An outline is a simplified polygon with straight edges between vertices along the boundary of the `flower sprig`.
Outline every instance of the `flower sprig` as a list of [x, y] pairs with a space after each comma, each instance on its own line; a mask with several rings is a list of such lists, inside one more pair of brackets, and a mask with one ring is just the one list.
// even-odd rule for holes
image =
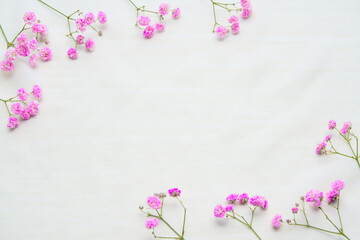
[[[266, 198], [258, 195], [253, 196], [249, 200], [249, 197], [247, 193], [240, 194], [234, 193], [229, 195], [226, 199], [229, 205], [223, 206], [222, 204], [218, 204], [214, 209], [214, 216], [217, 218], [223, 218], [225, 217], [233, 219], [241, 223], [247, 227], [255, 234], [258, 239], [261, 239], [253, 227], [253, 222], [255, 211], [259, 208], [266, 209], [268, 206], [268, 202]], [[250, 220], [246, 220], [246, 218], [238, 213], [234, 210], [235, 205], [242, 205], [247, 206], [251, 213], [251, 217]]]
[[[47, 47], [39, 48], [39, 42], [43, 41], [46, 44], [50, 43], [46, 38], [48, 31], [47, 26], [40, 23], [40, 21], [36, 16], [34, 12], [26, 12], [23, 18], [24, 24], [22, 28], [12, 40], [8, 40], [4, 30], [0, 24], [0, 29], [3, 36], [6, 42], [6, 48], [5, 57], [0, 63], [0, 69], [3, 71], [11, 71], [15, 70], [14, 61], [20, 56], [29, 58], [29, 64], [33, 67], [37, 66], [38, 55], [44, 62], [52, 60], [52, 51]], [[32, 39], [28, 39], [27, 30], [29, 30], [35, 35]]]
[[[35, 99], [40, 99], [42, 95], [42, 90], [39, 85], [34, 85], [32, 90], [30, 93], [23, 88], [19, 89], [16, 96], [6, 99], [0, 99], [0, 101], [4, 103], [6, 109], [9, 115], [7, 127], [13, 129], [19, 125], [19, 121], [18, 117], [24, 120], [27, 120], [34, 116], [38, 113], [39, 109], [38, 107], [39, 105], [38, 101], [34, 100], [28, 102], [30, 95], [33, 95]], [[12, 104], [9, 109], [9, 105]]]
[[[295, 206], [291, 210], [293, 215], [293, 219], [287, 219], [286, 222], [288, 225], [293, 226], [304, 227], [324, 232], [331, 234], [343, 236], [345, 238], [351, 240], [347, 235], [345, 235], [342, 221], [340, 213], [340, 194], [341, 190], [345, 187], [345, 183], [341, 180], [335, 180], [331, 185], [331, 190], [325, 194], [325, 199], [323, 192], [316, 190], [310, 190], [305, 196], [300, 198], [302, 204], [296, 203]], [[322, 213], [328, 222], [332, 225], [334, 229], [330, 230], [317, 227], [311, 224], [308, 217], [306, 213], [306, 203], [311, 205]], [[335, 209], [337, 213], [338, 217], [338, 226], [334, 221], [329, 218], [324, 209], [323, 203], [327, 203], [327, 205]], [[283, 222], [281, 215], [276, 214], [272, 220], [272, 224], [274, 228], [279, 228]], [[299, 212], [302, 213], [304, 222], [300, 223], [296, 218]]]
[[[352, 127], [352, 123], [348, 121], [344, 123], [342, 128], [340, 130], [336, 127], [336, 123], [334, 120], [330, 120], [328, 125], [329, 129], [330, 130], [331, 130], [335, 129], [338, 134], [343, 138], [349, 147], [351, 151], [350, 155], [337, 151], [331, 139], [332, 139], [332, 135], [330, 135], [326, 136], [322, 142], [317, 145], [316, 149], [316, 153], [320, 155], [323, 154], [329, 155], [334, 154], [339, 155], [353, 159], [357, 162], [357, 163], [360, 168], [359, 151], [359, 140], [357, 136], [352, 132], [351, 131]], [[357, 142], [353, 146], [352, 141], [354, 137], [356, 141]], [[329, 143], [331, 148], [327, 148], [327, 143]], [[355, 150], [355, 145], [356, 145], [356, 149]]]
[[[60, 11], [41, 0], [37, 0], [51, 9], [55, 11], [61, 15], [66, 18], [69, 33], [65, 36], [74, 41], [74, 47], [68, 48], [67, 55], [72, 59], [78, 59], [77, 49], [84, 44], [87, 51], [92, 51], [94, 48], [94, 40], [90, 38], [85, 39], [85, 36], [81, 34], [86, 31], [88, 27], [94, 30], [99, 36], [103, 35], [102, 31], [98, 30], [95, 26], [96, 23], [105, 24], [107, 21], [107, 16], [103, 11], [99, 11], [96, 18], [92, 12], [84, 13], [78, 9], [72, 13], [68, 15]], [[75, 23], [75, 29], [73, 29], [71, 23]], [[77, 18], [74, 17], [77, 16]]]
[[[156, 29], [157, 32], [163, 32], [165, 28], [165, 25], [161, 22], [164, 18], [165, 15], [168, 15], [170, 8], [168, 4], [167, 3], [163, 3], [159, 5], [158, 11], [149, 10], [144, 6], [138, 7], [132, 0], [128, 0], [133, 6], [136, 10], [136, 17], [137, 19], [135, 25], [138, 28], [143, 31], [143, 34], [144, 38], [148, 39], [152, 38], [153, 35]], [[177, 20], [180, 16], [181, 11], [180, 8], [176, 8], [172, 10], [171, 9], [172, 17]], [[160, 20], [154, 24], [151, 24], [152, 19], [148, 16], [145, 16], [145, 14], [152, 15], [156, 17], [154, 18]]]
[[[212, 4], [214, 20], [213, 32], [220, 38], [224, 38], [228, 33], [230, 31], [234, 34], [238, 34], [240, 30], [239, 21], [239, 19], [236, 13], [240, 13], [242, 18], [245, 19], [249, 17], [252, 13], [252, 8], [251, 4], [249, 0], [240, 0], [240, 2], [227, 3], [219, 2], [212, 0], [210, 0]], [[229, 13], [229, 17], [228, 21], [229, 25], [220, 24], [218, 21], [216, 11], [217, 7], [225, 10]]]
[[[163, 212], [164, 203], [166, 198], [167, 194], [163, 193], [155, 193], [154, 195], [147, 198], [147, 204], [150, 208], [146, 208], [143, 206], [138, 207], [147, 217], [145, 224], [146, 228], [152, 230], [152, 234], [154, 238], [169, 239], [173, 239], [184, 240], [185, 231], [186, 215], [186, 208], [180, 198], [181, 190], [177, 188], [173, 188], [168, 190], [169, 197], [175, 198], [180, 204], [184, 211], [183, 217], [183, 221], [181, 233], [177, 231], [164, 219]], [[155, 233], [155, 229], [160, 222], [164, 223], [176, 236], [160, 236]]]

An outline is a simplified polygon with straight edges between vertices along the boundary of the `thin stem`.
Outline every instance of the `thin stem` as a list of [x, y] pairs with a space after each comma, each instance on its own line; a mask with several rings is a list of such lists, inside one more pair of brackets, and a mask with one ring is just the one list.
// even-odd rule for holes
[[252, 227], [252, 225], [255, 209], [256, 211], [256, 206], [255, 208], [251, 210], [252, 214], [251, 216], [250, 227]]
[[[246, 226], [250, 228], [250, 229], [256, 236], [259, 240], [261, 240], [261, 238], [260, 237], [252, 227], [250, 224], [248, 224], [244, 217], [241, 217], [245, 220], [243, 221], [240, 219], [234, 216], [228, 214], [226, 215], [240, 222]], [[235, 214], [234, 211], [233, 213]]]
[[319, 208], [325, 216], [328, 221], [340, 232], [338, 233], [342, 233], [342, 232], [331, 220], [320, 206]]
[[62, 15], [67, 18], [69, 17], [67, 15], [63, 13], [51, 6], [41, 0], [37, 0], [42, 3], [48, 7]]
[[7, 111], [10, 117], [12, 115], [7, 105], [7, 102], [5, 100], [4, 103], [6, 107]]
[[335, 151], [336, 152], [331, 152], [332, 154], [336, 154], [350, 158], [355, 159], [355, 160], [357, 159], [353, 157], [339, 152]]
[[7, 45], [9, 45], [9, 42], [3, 29], [0, 23], [0, 29], [6, 41]]
[[137, 9], [139, 9], [136, 5], [132, 0], [129, 0], [130, 3]]
[[308, 225], [303, 224], [293, 223], [289, 223], [289, 225], [300, 226], [301, 226], [314, 229], [325, 232], [338, 235], [342, 235], [340, 233], [327, 230], [312, 226], [307, 224]]
[[340, 202], [340, 192], [337, 200], [337, 207], [336, 207], [338, 215], [341, 228], [341, 231], [343, 231], [343, 226], [341, 217], [339, 208]]
[[186, 215], [186, 209], [182, 202], [179, 198], [178, 195], [176, 198], [180, 203], [184, 210], [183, 226], [182, 229], [182, 236], [184, 236], [185, 230]]
[[159, 219], [165, 223], [176, 235], [180, 237], [181, 240], [182, 238], [182, 236], [172, 227], [171, 226], [168, 222], [167, 224], [167, 220], [166, 222], [164, 218], [163, 220], [163, 218], [157, 210], [156, 211], [159, 216]]

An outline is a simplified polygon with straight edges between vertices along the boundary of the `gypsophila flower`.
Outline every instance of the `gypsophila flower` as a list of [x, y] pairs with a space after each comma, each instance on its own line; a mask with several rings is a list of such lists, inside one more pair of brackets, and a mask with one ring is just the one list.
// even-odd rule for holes
[[86, 13], [84, 18], [86, 22], [87, 25], [91, 25], [95, 20], [95, 17], [93, 13], [89, 12], [90, 13]]
[[37, 50], [39, 45], [36, 39], [37, 38], [33, 38], [30, 42], [29, 40], [29, 48], [32, 50]]
[[244, 204], [248, 202], [249, 198], [249, 197], [247, 193], [243, 193], [242, 195], [241, 193], [238, 197], [238, 201], [239, 199], [240, 204]]
[[77, 59], [78, 55], [77, 57], [77, 52], [75, 48], [69, 48], [67, 53], [70, 58], [73, 59]]
[[336, 181], [332, 182], [331, 186], [332, 190], [340, 191], [341, 190], [345, 187], [345, 183], [341, 180], [334, 180]]
[[169, 196], [173, 197], [177, 197], [181, 195], [181, 190], [177, 188], [173, 188], [168, 190]]
[[339, 195], [339, 191], [333, 190], [331, 190], [325, 194], [326, 196], [326, 200], [328, 203], [332, 203], [336, 201], [336, 200]]
[[239, 21], [238, 17], [236, 15], [232, 15], [228, 20], [229, 23], [232, 24]]
[[18, 44], [15, 48], [15, 50], [19, 56], [21, 56], [26, 57], [30, 55], [30, 49], [27, 44], [22, 45]]
[[221, 26], [217, 26], [216, 31], [215, 29], [216, 35], [220, 38], [224, 38], [226, 35], [228, 31], [224, 26], [220, 25]]
[[160, 209], [162, 205], [162, 203], [160, 199], [156, 196], [155, 195], [153, 196], [148, 197], [147, 201], [147, 205], [148, 204], [150, 208], [155, 209]]
[[86, 42], [85, 45], [87, 50], [89, 51], [93, 51], [95, 43], [94, 42], [90, 37]]
[[24, 108], [23, 108], [20, 114], [21, 118], [24, 120], [26, 120], [30, 119], [31, 116], [28, 108], [26, 107]]
[[16, 102], [12, 104], [11, 107], [11, 112], [16, 115], [19, 115], [21, 112], [23, 108], [23, 105], [21, 103], [17, 102]]
[[26, 24], [31, 25], [35, 23], [37, 19], [36, 20], [36, 16], [34, 12], [26, 12], [24, 15], [23, 19]]
[[86, 38], [82, 35], [78, 35], [77, 38], [77, 43], [80, 45], [84, 44], [84, 39]]
[[10, 116], [8, 120], [8, 122], [7, 127], [12, 129], [16, 128], [19, 124], [19, 122], [17, 118], [12, 116]]
[[25, 101], [26, 101], [29, 95], [29, 93], [23, 88], [22, 88], [18, 90], [18, 96], [20, 100]]
[[145, 27], [143, 34], [146, 39], [150, 39], [153, 35], [154, 31], [154, 27], [150, 25], [149, 25]]
[[15, 49], [8, 49], [5, 54], [5, 59], [7, 59], [11, 61], [17, 60], [16, 59], [18, 55]]
[[352, 123], [348, 121], [349, 122], [345, 122], [341, 130], [339, 131], [343, 134], [344, 134], [348, 133], [352, 126]]
[[324, 196], [323, 192], [321, 192], [317, 190], [310, 190], [305, 196], [305, 201], [312, 204], [315, 207], [320, 207]]
[[272, 226], [275, 228], [279, 228], [281, 224], [282, 218], [282, 216], [278, 214], [276, 214], [272, 219]]
[[214, 211], [214, 216], [218, 218], [224, 218], [226, 213], [227, 212], [225, 207], [223, 205], [219, 204], [220, 205], [215, 206]]
[[32, 54], [30, 57], [29, 62], [32, 67], [36, 67], [37, 65], [37, 60], [38, 58], [36, 54]]
[[8, 59], [4, 59], [4, 60], [0, 62], [0, 69], [4, 71], [12, 71], [16, 68], [15, 67], [12, 61]]
[[33, 94], [36, 98], [40, 99], [42, 95], [42, 90], [40, 86], [38, 85], [34, 85], [32, 91]]
[[161, 23], [156, 23], [155, 27], [157, 31], [161, 32], [164, 31], [165, 27], [165, 25]]
[[159, 222], [159, 220], [155, 218], [150, 217], [150, 218], [147, 219], [145, 225], [147, 229], [152, 229], [158, 226]]
[[336, 126], [336, 122], [334, 120], [330, 120], [328, 124], [329, 130], [331, 130], [335, 128]]
[[159, 14], [164, 16], [168, 14], [169, 10], [169, 5], [167, 3], [164, 3], [160, 4], [158, 12], [159, 12]]
[[177, 8], [172, 11], [172, 16], [174, 19], [178, 19], [180, 16], [181, 12], [180, 8]]
[[50, 61], [52, 58], [52, 53], [51, 49], [47, 47], [42, 47], [44, 48], [40, 49], [39, 54], [40, 58], [44, 61], [47, 62], [45, 61]]
[[333, 135], [328, 135], [325, 137], [323, 142], [327, 142], [331, 140], [332, 136]]
[[236, 201], [237, 199], [238, 201], [239, 194], [233, 193], [231, 194], [229, 194], [226, 199], [227, 202], [231, 203], [235, 203]]
[[138, 24], [141, 26], [146, 26], [150, 24], [151, 20], [149, 17], [145, 16], [139, 16], [138, 20]]
[[98, 19], [101, 24], [105, 24], [107, 21], [107, 16], [104, 12], [100, 11], [98, 13]]
[[233, 211], [234, 207], [234, 205], [230, 204], [225, 207], [226, 212], [229, 212]]
[[291, 210], [294, 214], [298, 213], [298, 208], [296, 207], [292, 208]]
[[256, 196], [251, 197], [249, 203], [254, 206], [256, 207], [260, 207], [265, 209], [267, 208], [268, 202], [264, 197], [258, 195], [254, 195]]
[[318, 144], [316, 148], [316, 153], [320, 155], [321, 154], [325, 153], [325, 149], [327, 144], [324, 142], [322, 142]]
[[76, 27], [79, 31], [84, 32], [86, 31], [88, 25], [85, 19], [79, 18], [77, 18], [75, 24], [76, 22]]

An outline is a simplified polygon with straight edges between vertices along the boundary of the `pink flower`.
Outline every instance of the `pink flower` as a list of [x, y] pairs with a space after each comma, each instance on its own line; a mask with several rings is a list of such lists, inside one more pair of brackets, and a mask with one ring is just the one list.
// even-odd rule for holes
[[298, 208], [296, 207], [292, 208], [291, 210], [295, 215], [298, 211]]
[[233, 193], [231, 194], [229, 194], [226, 199], [227, 202], [231, 203], [235, 203], [236, 199], [237, 200], [239, 196], [239, 194]]
[[332, 182], [331, 186], [332, 190], [340, 191], [345, 187], [345, 183], [341, 180], [334, 180], [336, 181]]
[[17, 60], [16, 59], [18, 54], [17, 53], [15, 49], [11, 49], [7, 50], [5, 54], [5, 58], [11, 61]]
[[238, 22], [234, 22], [232, 25], [232, 33], [234, 34], [238, 34], [240, 30], [239, 23]]
[[162, 203], [160, 199], [157, 196], [153, 195], [155, 196], [151, 196], [147, 198], [147, 204], [148, 204], [150, 208], [155, 209], [160, 209], [162, 205]]
[[324, 198], [324, 194], [321, 192], [317, 190], [311, 190], [306, 194], [305, 199], [305, 201], [311, 204], [316, 207], [320, 207], [323, 199]]
[[231, 24], [235, 23], [239, 21], [238, 17], [236, 15], [232, 15], [228, 20], [229, 23]]
[[345, 134], [349, 132], [349, 131], [352, 127], [352, 123], [348, 121], [346, 122], [345, 122], [341, 130], [339, 131], [343, 134]]
[[90, 38], [86, 41], [85, 45], [87, 50], [89, 51], [93, 51], [94, 47], [94, 41]]
[[26, 24], [31, 25], [35, 23], [36, 21], [36, 16], [34, 12], [26, 12], [24, 15], [23, 19]]
[[242, 193], [244, 194], [240, 194], [238, 198], [238, 199], [240, 203], [241, 204], [245, 204], [249, 199], [249, 197], [247, 193]]
[[180, 8], [177, 8], [172, 11], [172, 16], [174, 19], [178, 19], [181, 13], [181, 12]]
[[146, 26], [150, 24], [151, 20], [149, 17], [145, 16], [139, 16], [138, 20], [138, 24], [142, 26]]
[[150, 25], [146, 26], [144, 30], [143, 35], [146, 39], [150, 39], [153, 35], [154, 29], [154, 27]]
[[28, 111], [31, 116], [35, 116], [38, 113], [39, 109], [38, 110], [39, 103], [36, 101], [31, 101], [28, 107]]
[[181, 190], [177, 188], [171, 188], [173, 189], [169, 189], [168, 192], [171, 197], [176, 197], [180, 196], [181, 192]]
[[251, 8], [244, 8], [242, 12], [242, 18], [245, 19], [249, 17], [251, 17], [249, 16], [253, 13], [252, 12]]
[[44, 48], [40, 49], [39, 54], [40, 58], [44, 61], [50, 61], [52, 58], [52, 53], [51, 49], [47, 47], [42, 47]]
[[77, 56], [77, 52], [75, 48], [69, 48], [67, 52], [67, 55], [72, 59], [77, 59], [78, 55]]
[[160, 3], [159, 9], [158, 11], [160, 15], [167, 15], [169, 11], [169, 5], [166, 3], [162, 3], [161, 5]]
[[16, 115], [19, 115], [21, 112], [23, 108], [22, 104], [18, 102], [14, 103], [11, 105], [11, 112]]
[[155, 27], [157, 31], [161, 32], [164, 31], [165, 27], [165, 25], [161, 23], [156, 23]]
[[251, 4], [249, 0], [241, 0], [241, 4], [243, 8], [247, 7], [247, 8], [251, 6]]
[[35, 50], [38, 49], [38, 43], [36, 39], [37, 38], [33, 38], [29, 43], [29, 47], [31, 50]]
[[14, 67], [13, 61], [12, 61], [8, 59], [4, 59], [4, 60], [0, 62], [0, 69], [4, 71], [12, 71], [15, 69], [15, 65]]
[[328, 135], [325, 137], [323, 142], [327, 142], [331, 140], [332, 136], [333, 135]]
[[30, 54], [30, 50], [27, 44], [20, 44], [16, 45], [15, 49], [18, 55], [26, 57]]
[[224, 207], [221, 204], [217, 205], [214, 209], [214, 216], [218, 218], [224, 218], [226, 213], [226, 208]]
[[226, 212], [230, 212], [233, 211], [234, 206], [231, 204], [227, 205], [225, 208]]
[[40, 99], [42, 95], [42, 90], [40, 86], [38, 85], [34, 85], [32, 90], [32, 94], [37, 98]]
[[77, 38], [77, 43], [80, 45], [84, 44], [84, 36], [82, 35], [78, 35]]
[[16, 128], [19, 124], [18, 119], [16, 117], [10, 116], [8, 122], [7, 127], [12, 129]]
[[147, 229], [151, 229], [157, 227], [159, 223], [159, 220], [155, 218], [154, 218], [151, 217], [147, 219], [145, 225]]
[[279, 228], [281, 224], [282, 218], [282, 216], [278, 214], [276, 214], [272, 219], [272, 226], [275, 228]]
[[87, 21], [86, 23], [85, 19], [79, 18], [80, 19], [76, 19], [75, 24], [76, 24], [76, 28], [80, 31], [82, 32], [86, 31], [87, 27]]
[[26, 33], [24, 33], [20, 34], [17, 38], [17, 40], [18, 44], [22, 45], [26, 45], [28, 42], [28, 38]]
[[105, 24], [107, 21], [107, 16], [104, 12], [100, 11], [98, 12], [98, 16], [97, 16], [99, 21], [101, 24]]
[[37, 65], [37, 59], [38, 59], [36, 54], [33, 54], [30, 56], [29, 63], [32, 67], [36, 67]]
[[25, 101], [26, 101], [29, 96], [29, 93], [23, 88], [19, 89], [18, 90], [18, 96], [20, 100]]
[[326, 150], [325, 149], [327, 144], [324, 142], [320, 143], [319, 143], [316, 148], [316, 153], [320, 155], [324, 153], [325, 153]]
[[39, 23], [35, 23], [31, 28], [32, 32], [38, 34], [36, 33], [40, 33], [43, 38], [47, 33], [48, 31], [46, 25], [41, 24]]
[[90, 13], [86, 13], [85, 16], [85, 20], [87, 25], [91, 25], [95, 20], [95, 17], [93, 13], [89, 12]]
[[332, 190], [326, 193], [326, 199], [328, 203], [332, 203], [336, 201], [336, 200], [339, 195], [339, 191], [333, 190]]
[[31, 116], [28, 108], [24, 107], [21, 112], [20, 115], [23, 120], [27, 120], [30, 119]]
[[221, 25], [217, 27], [215, 31], [217, 36], [221, 38], [224, 38], [226, 36], [227, 32], [227, 29], [223, 26]]
[[328, 124], [329, 130], [331, 130], [335, 128], [336, 126], [336, 122], [334, 120], [330, 120]]
[[251, 197], [249, 203], [254, 206], [259, 207], [266, 209], [268, 204], [268, 202], [265, 197], [260, 196], [256, 195], [256, 196]]

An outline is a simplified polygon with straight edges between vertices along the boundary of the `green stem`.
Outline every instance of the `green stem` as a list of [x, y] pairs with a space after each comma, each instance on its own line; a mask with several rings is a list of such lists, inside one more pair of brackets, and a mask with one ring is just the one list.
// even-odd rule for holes
[[319, 208], [325, 216], [328, 221], [337, 229], [339, 233], [343, 233], [342, 232], [331, 220], [321, 207], [319, 207]]
[[294, 223], [289, 223], [289, 225], [300, 226], [301, 226], [314, 229], [325, 232], [338, 235], [342, 235], [340, 233], [327, 230], [316, 227], [309, 225], [295, 223], [293, 224]]
[[132, 0], [129, 0], [130, 3], [137, 9], [139, 9], [136, 5]]
[[7, 45], [9, 45], [9, 42], [3, 29], [0, 23], [0, 29], [6, 41]]
[[335, 151], [336, 152], [332, 152], [330, 153], [336, 154], [350, 158], [351, 158], [356, 160], [357, 159], [353, 157], [339, 152]]
[[166, 224], [181, 240], [182, 238], [182, 236], [172, 227], [171, 226], [167, 221], [166, 222], [157, 210], [156, 211], [160, 220]]
[[252, 227], [250, 224], [248, 224], [246, 220], [242, 217], [245, 221], [245, 222], [241, 220], [234, 216], [228, 214], [226, 215], [240, 222], [246, 226], [250, 228], [250, 229], [256, 236], [259, 240], [261, 240], [261, 239], [260, 237]]
[[62, 15], [67, 18], [69, 17], [67, 15], [63, 13], [51, 6], [41, 0], [37, 0], [42, 3], [48, 7]]
[[343, 231], [343, 226], [341, 217], [339, 208], [340, 202], [340, 192], [337, 200], [337, 207], [336, 207], [338, 215], [341, 228], [341, 231]]

